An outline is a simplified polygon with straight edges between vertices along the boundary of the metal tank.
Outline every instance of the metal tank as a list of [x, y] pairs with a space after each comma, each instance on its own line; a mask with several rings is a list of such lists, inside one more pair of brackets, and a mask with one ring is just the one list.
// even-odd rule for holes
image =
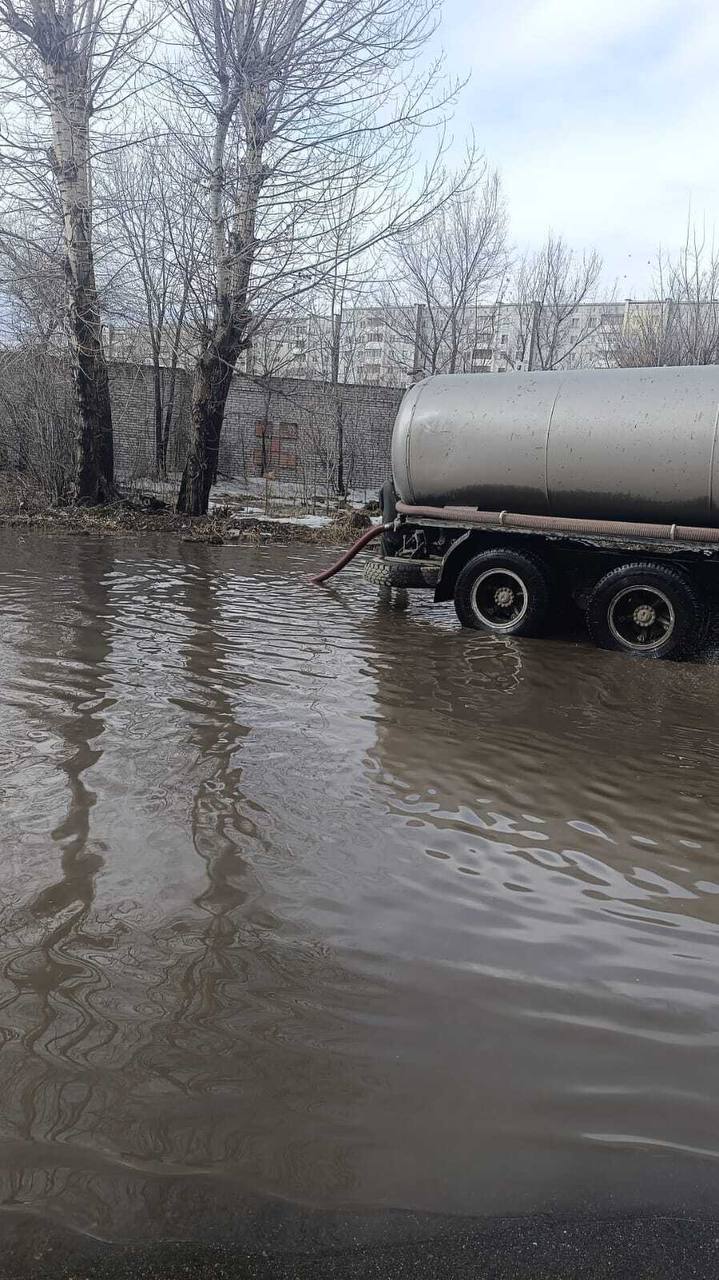
[[404, 502], [420, 505], [470, 505], [484, 510], [616, 520], [719, 525], [719, 367], [560, 371], [533, 373], [442, 375], [429, 378], [408, 390], [398, 412], [392, 436], [392, 467], [396, 492]]

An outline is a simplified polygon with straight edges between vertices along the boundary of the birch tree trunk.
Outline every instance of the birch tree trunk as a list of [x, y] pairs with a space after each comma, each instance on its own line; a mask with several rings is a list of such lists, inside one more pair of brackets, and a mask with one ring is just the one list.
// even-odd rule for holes
[[48, 94], [53, 140], [48, 159], [57, 185], [62, 209], [70, 344], [73, 358], [73, 378], [77, 411], [75, 500], [97, 504], [108, 501], [114, 495], [114, 464], [112, 423], [108, 371], [101, 340], [101, 317], [92, 250], [89, 124], [90, 113], [87, 92], [87, 69], [81, 56], [72, 57], [66, 50], [66, 35], [50, 4], [44, 11], [38, 37]]

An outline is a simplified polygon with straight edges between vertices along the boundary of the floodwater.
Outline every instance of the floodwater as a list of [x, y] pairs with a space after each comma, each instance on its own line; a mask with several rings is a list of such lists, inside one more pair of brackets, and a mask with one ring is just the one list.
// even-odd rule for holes
[[52, 1223], [104, 1241], [190, 1238], [232, 1230], [262, 1203], [347, 1211], [391, 1208], [452, 1215], [711, 1208], [716, 1201], [719, 1143], [719, 665], [639, 662], [594, 650], [581, 637], [519, 642], [460, 631], [452, 610], [420, 592], [385, 600], [352, 569], [321, 590], [306, 583], [329, 554], [315, 549], [204, 547], [160, 540], [59, 540], [3, 530], [0, 534], [0, 843], [0, 1203], [3, 1223]]

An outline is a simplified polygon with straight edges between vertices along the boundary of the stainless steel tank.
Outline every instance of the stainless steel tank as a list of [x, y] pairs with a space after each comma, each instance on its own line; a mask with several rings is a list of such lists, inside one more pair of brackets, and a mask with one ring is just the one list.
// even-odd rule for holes
[[532, 514], [719, 525], [719, 367], [672, 368], [433, 376], [409, 389], [400, 406], [391, 439], [394, 484], [402, 501], [415, 504], [440, 505], [452, 504]]

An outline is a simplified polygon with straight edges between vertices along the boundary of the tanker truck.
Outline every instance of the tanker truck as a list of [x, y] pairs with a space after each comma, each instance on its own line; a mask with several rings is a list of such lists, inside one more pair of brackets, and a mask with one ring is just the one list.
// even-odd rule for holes
[[409, 388], [399, 408], [391, 441], [392, 478], [382, 488], [382, 553], [365, 564], [365, 577], [378, 584], [433, 589], [435, 601], [453, 601], [461, 624], [500, 636], [534, 636], [558, 623], [569, 607], [582, 610], [590, 637], [601, 647], [653, 658], [683, 657], [698, 649], [706, 635], [719, 579], [719, 367], [663, 368], [433, 376]]

